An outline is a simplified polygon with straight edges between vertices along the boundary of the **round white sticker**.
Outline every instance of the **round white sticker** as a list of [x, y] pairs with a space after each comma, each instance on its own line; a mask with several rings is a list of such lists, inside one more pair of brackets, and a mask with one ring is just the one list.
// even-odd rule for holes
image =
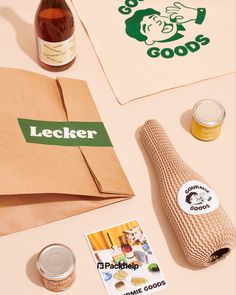
[[192, 215], [199, 215], [209, 213], [215, 210], [219, 207], [219, 201], [215, 193], [205, 184], [196, 180], [192, 180], [187, 182], [183, 184], [178, 193], [178, 203], [181, 209], [185, 212]]

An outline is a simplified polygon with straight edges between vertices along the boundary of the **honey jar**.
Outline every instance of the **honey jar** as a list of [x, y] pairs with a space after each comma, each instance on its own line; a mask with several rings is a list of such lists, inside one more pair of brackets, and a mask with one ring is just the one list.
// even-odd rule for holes
[[199, 139], [203, 141], [210, 141], [215, 139], [219, 136], [221, 131], [221, 127], [224, 121], [226, 113], [223, 105], [218, 102], [214, 100], [209, 99], [205, 99], [196, 103], [193, 108], [192, 117], [192, 122], [191, 131], [194, 136]]
[[42, 279], [44, 285], [48, 290], [58, 292], [63, 291], [67, 289], [71, 286], [74, 281], [75, 277], [75, 272], [76, 260], [74, 255], [70, 248], [64, 245], [60, 244], [52, 244], [48, 246], [41, 250], [41, 251], [38, 255], [37, 266]]

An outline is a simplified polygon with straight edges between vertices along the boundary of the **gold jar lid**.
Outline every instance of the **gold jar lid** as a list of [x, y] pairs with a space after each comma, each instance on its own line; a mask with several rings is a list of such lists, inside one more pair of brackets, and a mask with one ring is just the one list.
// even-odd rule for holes
[[65, 245], [59, 244], [51, 244], [42, 249], [38, 255], [37, 267], [40, 273], [45, 279], [55, 281], [60, 281], [65, 279], [72, 275], [75, 269], [76, 263], [76, 259], [71, 249]]
[[195, 104], [193, 108], [193, 117], [195, 121], [202, 125], [209, 127], [213, 127], [219, 125], [224, 121], [226, 113], [224, 108], [223, 105], [216, 101], [211, 99], [203, 99]]

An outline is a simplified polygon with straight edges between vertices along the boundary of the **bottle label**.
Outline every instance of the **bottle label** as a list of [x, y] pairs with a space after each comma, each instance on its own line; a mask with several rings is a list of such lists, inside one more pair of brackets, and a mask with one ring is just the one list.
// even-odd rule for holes
[[76, 41], [75, 32], [70, 38], [61, 42], [51, 42], [45, 41], [38, 37], [38, 45], [39, 57], [40, 61], [50, 66], [60, 66], [68, 64], [70, 62], [75, 58], [76, 54]]
[[196, 180], [192, 180], [187, 182], [183, 184], [178, 193], [178, 203], [181, 209], [185, 212], [192, 215], [199, 215], [208, 213], [212, 212], [218, 208], [219, 206], [219, 201], [215, 193], [205, 184]]

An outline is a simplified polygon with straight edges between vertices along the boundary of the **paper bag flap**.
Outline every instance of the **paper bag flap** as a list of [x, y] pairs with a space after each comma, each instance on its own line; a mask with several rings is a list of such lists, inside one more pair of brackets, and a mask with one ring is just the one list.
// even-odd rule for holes
[[67, 118], [64, 111], [56, 80], [34, 73], [22, 70], [0, 68], [0, 105], [1, 103], [0, 115], [0, 200], [5, 195], [11, 195], [55, 193], [61, 194], [61, 193], [77, 195], [102, 197], [86, 164], [83, 156], [78, 147], [66, 147], [54, 145], [38, 144], [27, 143], [18, 122], [19, 118], [58, 122], [66, 122]]
[[[77, 146], [70, 146], [43, 144], [36, 144], [26, 140], [23, 128], [19, 123], [19, 119], [24, 121], [31, 120], [50, 123], [62, 123], [68, 120], [86, 121], [101, 120], [94, 105], [85, 83], [80, 81], [72, 81], [63, 78], [61, 82], [67, 106], [63, 105], [62, 93], [56, 80], [34, 73], [22, 70], [14, 69], [0, 68], [0, 86], [1, 90], [0, 97], [1, 106], [0, 125], [0, 199], [5, 195], [45, 194], [66, 194], [104, 198], [127, 197], [132, 195], [132, 191], [119, 165], [112, 148], [104, 148], [104, 163], [97, 162], [94, 155], [89, 156], [89, 149], [82, 150]], [[36, 135], [30, 134], [33, 139], [44, 138], [38, 130]], [[94, 154], [100, 154], [99, 149], [94, 147]], [[26, 127], [29, 132], [34, 125], [30, 125]], [[111, 158], [111, 163], [105, 164]], [[117, 182], [114, 186], [114, 177]], [[107, 158], [111, 152], [111, 157]], [[82, 100], [83, 96], [87, 99]]]
[[[29, 141], [25, 135], [25, 130], [38, 129], [35, 134], [30, 134], [31, 139], [43, 139], [45, 130], [51, 131], [48, 124], [55, 124], [57, 132], [62, 132], [61, 124], [71, 124], [79, 122], [66, 122], [69, 121], [84, 121], [85, 126], [89, 120], [91, 125], [102, 125], [101, 120], [85, 83], [81, 81], [71, 81], [67, 79], [60, 79], [61, 86], [56, 80], [31, 72], [15, 69], [0, 68], [0, 102], [1, 106], [0, 115], [0, 236], [41, 225], [124, 200], [134, 195], [112, 148], [108, 147], [88, 147], [80, 148], [77, 143], [72, 146], [48, 143]], [[20, 124], [24, 121], [30, 122], [26, 129]], [[46, 124], [41, 130], [38, 123]], [[65, 100], [63, 102], [62, 89]]]
[[[113, 147], [88, 147], [80, 147], [81, 151], [99, 189], [103, 193], [115, 193], [129, 195], [133, 195], [132, 190], [115, 153]], [[58, 78], [58, 80], [61, 90], [67, 115], [69, 121], [94, 122], [102, 122], [98, 112], [87, 85], [85, 81], [62, 78]]]

